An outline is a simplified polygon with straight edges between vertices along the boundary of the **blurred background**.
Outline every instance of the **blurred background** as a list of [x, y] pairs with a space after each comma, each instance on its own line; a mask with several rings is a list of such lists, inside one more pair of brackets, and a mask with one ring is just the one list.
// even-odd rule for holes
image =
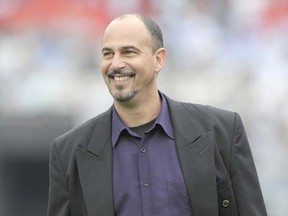
[[0, 0], [0, 216], [41, 216], [46, 214], [48, 193], [48, 164], [50, 143], [57, 136], [104, 111], [113, 103], [99, 71], [99, 65], [101, 58], [101, 39], [104, 28], [111, 19], [121, 14], [135, 12], [150, 16], [157, 21], [163, 30], [165, 45], [168, 50], [168, 58], [166, 66], [159, 76], [159, 89], [174, 99], [196, 103], [206, 104], [239, 112], [247, 131], [258, 172], [268, 213], [272, 216], [285, 216], [288, 211], [288, 158], [288, 35], [288, 0], [132, 0], [128, 1], [106, 0]]

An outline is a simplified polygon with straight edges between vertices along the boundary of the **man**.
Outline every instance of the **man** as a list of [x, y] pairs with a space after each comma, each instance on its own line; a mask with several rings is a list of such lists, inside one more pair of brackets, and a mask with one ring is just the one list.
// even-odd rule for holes
[[166, 54], [160, 29], [157, 24], [150, 19], [136, 14], [129, 14], [117, 18], [108, 25], [103, 37], [101, 71], [106, 84], [114, 100], [113, 106], [107, 111], [56, 139], [51, 145], [50, 166], [50, 182], [48, 216], [141, 216], [218, 216], [265, 216], [266, 212], [253, 159], [241, 120], [238, 114], [206, 106], [177, 102], [170, 99], [157, 89], [157, 77], [165, 62]]

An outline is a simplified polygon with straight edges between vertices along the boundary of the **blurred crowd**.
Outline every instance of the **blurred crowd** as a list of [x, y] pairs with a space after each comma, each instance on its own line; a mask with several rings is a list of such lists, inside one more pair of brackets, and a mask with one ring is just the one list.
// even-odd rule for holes
[[159, 89], [174, 99], [211, 105], [239, 112], [243, 119], [251, 145], [269, 215], [282, 216], [287, 214], [288, 184], [287, 161], [288, 144], [288, 0], [157, 0], [142, 0], [120, 1], [114, 0], [67, 0], [57, 1], [33, 0], [0, 0], [0, 117], [41, 115], [46, 114], [71, 115], [74, 126], [96, 115], [110, 106], [112, 100], [101, 77], [99, 66], [101, 58], [101, 35], [104, 28], [111, 18], [124, 13], [136, 12], [148, 15], [155, 19], [163, 30], [165, 46], [168, 50], [168, 59], [165, 68], [159, 75]]

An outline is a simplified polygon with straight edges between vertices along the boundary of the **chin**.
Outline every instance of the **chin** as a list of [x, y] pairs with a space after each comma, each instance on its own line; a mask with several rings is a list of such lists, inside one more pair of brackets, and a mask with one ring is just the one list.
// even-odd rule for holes
[[134, 98], [134, 97], [137, 93], [136, 91], [132, 90], [128, 91], [122, 92], [124, 91], [118, 92], [111, 92], [112, 95], [115, 100], [119, 102], [127, 102]]

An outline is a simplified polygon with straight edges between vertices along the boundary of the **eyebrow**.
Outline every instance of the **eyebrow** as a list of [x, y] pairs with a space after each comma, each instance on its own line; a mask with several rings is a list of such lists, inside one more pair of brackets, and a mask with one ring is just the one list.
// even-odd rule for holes
[[120, 49], [129, 50], [127, 49], [132, 49], [136, 50], [140, 52], [140, 51], [137, 47], [133, 46], [124, 46]]
[[112, 49], [105, 47], [103, 48], [102, 49], [102, 53], [105, 51], [111, 51]]
[[[128, 46], [124, 46], [119, 49], [123, 50], [127, 50], [132, 49], [137, 51], [140, 52], [140, 51], [137, 47], [129, 45]], [[102, 52], [107, 51], [112, 51], [112, 49], [107, 47], [103, 47], [102, 50]]]

